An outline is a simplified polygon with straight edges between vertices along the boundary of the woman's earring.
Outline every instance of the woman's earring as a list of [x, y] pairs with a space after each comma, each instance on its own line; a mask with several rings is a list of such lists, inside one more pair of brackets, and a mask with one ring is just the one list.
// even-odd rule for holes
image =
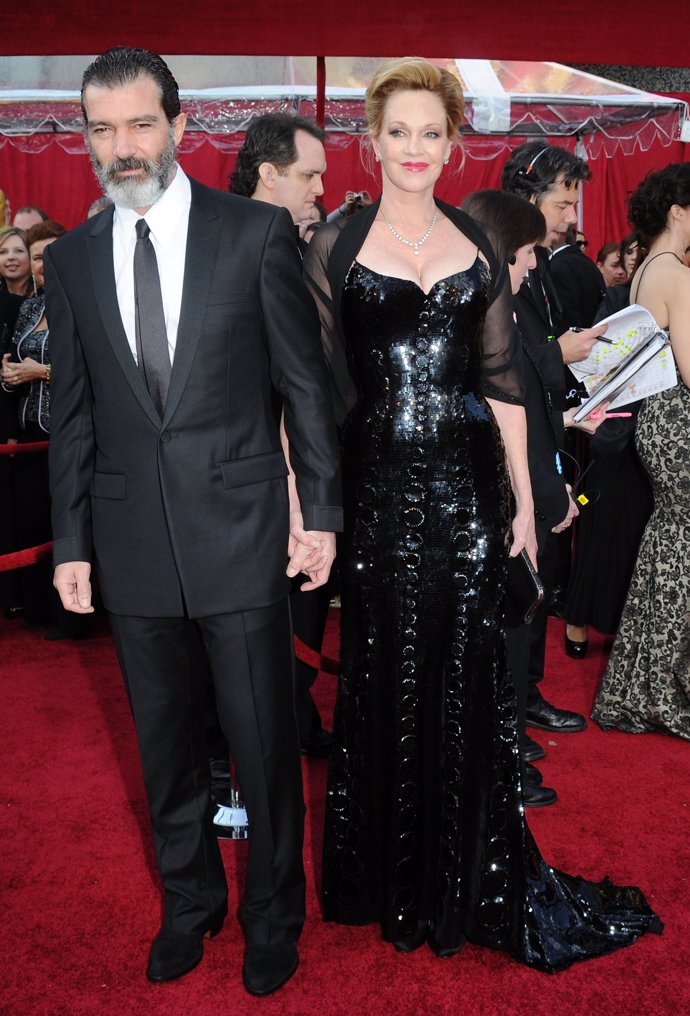
[[376, 155], [375, 157], [375, 161], [378, 163], [380, 163], [381, 160], [379, 155]]
[[449, 163], [449, 158], [445, 158], [447, 159], [444, 159], [444, 165], [448, 165]]

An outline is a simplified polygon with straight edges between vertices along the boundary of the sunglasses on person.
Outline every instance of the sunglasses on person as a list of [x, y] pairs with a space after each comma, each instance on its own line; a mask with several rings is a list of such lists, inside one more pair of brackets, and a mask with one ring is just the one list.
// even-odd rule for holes
[[576, 244], [580, 249], [585, 248], [588, 246], [588, 242], [585, 238], [581, 240], [576, 240]]

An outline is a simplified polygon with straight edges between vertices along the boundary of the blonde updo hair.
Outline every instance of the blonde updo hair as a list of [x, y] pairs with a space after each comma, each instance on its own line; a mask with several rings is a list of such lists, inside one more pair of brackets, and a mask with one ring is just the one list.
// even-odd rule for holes
[[460, 81], [448, 71], [418, 57], [407, 57], [388, 61], [377, 70], [365, 93], [365, 109], [371, 137], [376, 138], [381, 134], [386, 104], [389, 97], [398, 91], [427, 91], [437, 96], [441, 102], [445, 111], [448, 139], [457, 140], [464, 112], [464, 98]]

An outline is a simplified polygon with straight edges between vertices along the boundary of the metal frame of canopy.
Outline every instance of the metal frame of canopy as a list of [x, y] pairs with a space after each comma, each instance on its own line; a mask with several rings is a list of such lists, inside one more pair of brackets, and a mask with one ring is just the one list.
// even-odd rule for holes
[[[500, 138], [584, 138], [588, 154], [612, 154], [617, 150], [647, 149], [655, 141], [667, 146], [687, 133], [688, 107], [683, 101], [643, 92], [554, 63], [436, 59], [436, 63], [453, 71], [466, 89], [466, 109], [463, 132], [470, 158], [492, 158], [501, 148]], [[285, 60], [276, 57], [255, 59], [265, 62], [267, 72], [289, 79], [277, 84], [239, 84], [228, 87], [181, 88], [181, 98], [188, 117], [187, 144], [194, 147], [193, 134], [212, 139], [216, 147], [232, 149], [237, 145], [223, 141], [245, 130], [252, 117], [271, 110], [282, 109], [317, 117], [331, 134], [360, 135], [367, 131], [363, 105], [364, 90], [373, 70], [381, 61], [376, 58], [357, 58], [349, 74], [342, 59], [336, 65], [342, 80], [359, 79], [350, 86], [339, 83], [326, 87], [326, 64], [324, 58]], [[40, 151], [48, 140], [39, 136], [73, 135], [63, 146], [74, 152], [84, 150], [73, 136], [81, 134], [82, 123], [78, 91], [71, 89], [27, 89], [0, 89], [0, 135], [28, 151]], [[529, 91], [536, 84], [551, 86], [553, 90]], [[557, 92], [554, 87], [570, 87], [568, 95]], [[225, 70], [229, 77], [234, 65], [225, 61]], [[172, 66], [181, 58], [170, 58]]]

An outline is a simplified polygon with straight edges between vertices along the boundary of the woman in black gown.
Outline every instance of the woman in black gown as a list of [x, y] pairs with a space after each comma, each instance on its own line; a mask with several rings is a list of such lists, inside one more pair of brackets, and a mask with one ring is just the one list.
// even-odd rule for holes
[[407, 58], [381, 67], [366, 93], [370, 135], [383, 180], [381, 201], [357, 214], [341, 232], [324, 226], [311, 243], [304, 265], [322, 317], [325, 345], [341, 415], [357, 401], [344, 426], [347, 529], [342, 550], [342, 671], [334, 721], [334, 752], [328, 787], [323, 876], [325, 918], [351, 924], [380, 922], [384, 938], [406, 952], [428, 942], [439, 955], [452, 955], [468, 940], [506, 950], [522, 961], [549, 971], [612, 949], [661, 926], [637, 890], [591, 883], [556, 872], [543, 862], [525, 824], [521, 798], [514, 695], [506, 676], [502, 602], [510, 528], [510, 475], [516, 508], [512, 524], [512, 554], [525, 545], [534, 556], [534, 523], [525, 452], [525, 424], [506, 263], [472, 218], [433, 199], [433, 186], [450, 154], [463, 115], [462, 94], [456, 78], [424, 61]]

